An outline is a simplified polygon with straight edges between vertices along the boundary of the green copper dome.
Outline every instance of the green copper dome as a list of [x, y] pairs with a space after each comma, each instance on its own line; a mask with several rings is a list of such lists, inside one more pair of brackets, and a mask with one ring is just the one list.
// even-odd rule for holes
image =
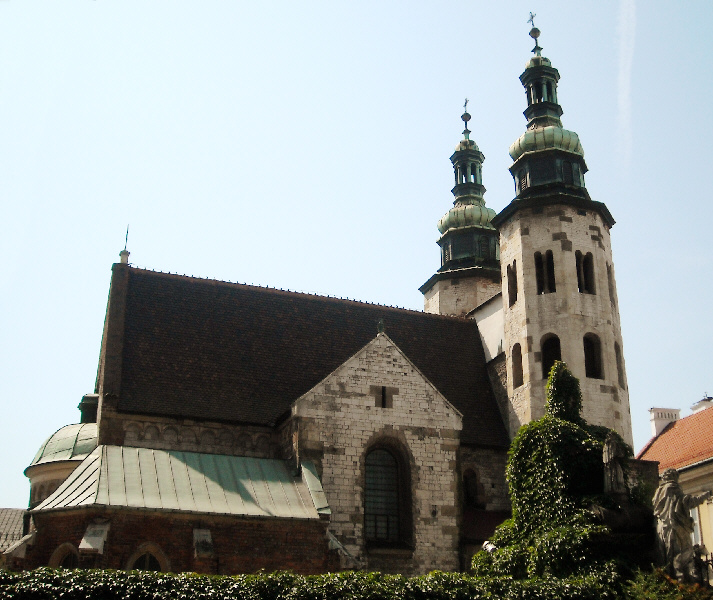
[[451, 229], [476, 226], [494, 229], [490, 222], [494, 218], [496, 214], [494, 210], [485, 206], [484, 204], [461, 204], [459, 203], [449, 210], [438, 222], [438, 229], [441, 235]]
[[97, 423], [82, 423], [69, 425], [63, 427], [49, 437], [41, 446], [30, 465], [31, 466], [53, 462], [73, 460], [80, 461], [90, 454], [97, 446]]
[[516, 161], [519, 157], [528, 152], [553, 148], [563, 150], [584, 156], [584, 151], [576, 133], [554, 125], [550, 125], [543, 127], [537, 127], [529, 129], [518, 138], [511, 146], [509, 150], [510, 157]]

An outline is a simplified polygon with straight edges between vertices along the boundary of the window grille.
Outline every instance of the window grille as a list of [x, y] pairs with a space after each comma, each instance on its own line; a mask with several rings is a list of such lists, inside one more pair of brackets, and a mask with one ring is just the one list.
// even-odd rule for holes
[[365, 536], [367, 540], [381, 542], [394, 543], [399, 541], [399, 477], [397, 460], [391, 453], [383, 449], [375, 449], [367, 455], [365, 467]]

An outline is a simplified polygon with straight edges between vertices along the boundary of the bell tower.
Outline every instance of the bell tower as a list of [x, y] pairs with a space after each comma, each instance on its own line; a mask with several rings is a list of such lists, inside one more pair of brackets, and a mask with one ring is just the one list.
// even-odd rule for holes
[[451, 191], [455, 198], [453, 207], [438, 221], [438, 229], [442, 237], [437, 241], [441, 251], [441, 268], [419, 289], [424, 295], [424, 311], [438, 314], [463, 316], [484, 302], [500, 292], [500, 274], [498, 233], [491, 223], [496, 212], [486, 207], [484, 199], [485, 188], [482, 183], [482, 167], [484, 156], [470, 136], [468, 126], [471, 116], [467, 111], [467, 98], [462, 119], [465, 125], [463, 136], [450, 159], [454, 168], [455, 185]]
[[516, 198], [491, 222], [499, 229], [508, 395], [510, 399], [509, 428], [512, 436], [521, 425], [544, 415], [545, 385], [551, 365], [561, 358], [580, 380], [584, 400], [583, 417], [590, 423], [613, 428], [627, 443], [632, 444], [631, 422], [610, 237], [610, 231], [615, 222], [606, 205], [591, 199], [585, 186], [584, 176], [587, 171], [583, 149], [577, 134], [563, 128], [560, 118], [563, 113], [557, 94], [559, 73], [543, 55], [538, 40], [540, 33], [534, 24], [529, 34], [535, 41], [534, 54], [519, 79], [525, 88], [527, 129], [509, 149], [513, 163], [510, 169], [515, 185]]

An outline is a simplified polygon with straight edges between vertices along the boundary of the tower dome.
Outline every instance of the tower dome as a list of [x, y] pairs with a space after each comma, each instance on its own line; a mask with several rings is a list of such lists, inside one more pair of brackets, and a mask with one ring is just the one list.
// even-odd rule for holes
[[484, 156], [471, 136], [468, 126], [471, 116], [467, 111], [467, 98], [461, 118], [465, 125], [463, 135], [450, 159], [454, 170], [455, 184], [451, 191], [454, 196], [453, 206], [438, 222], [437, 227], [441, 236], [438, 242], [441, 249], [441, 268], [419, 289], [425, 296], [425, 311], [443, 314], [464, 315], [496, 294], [499, 281], [499, 248], [497, 231], [491, 222], [496, 215], [495, 211], [485, 206], [484, 194], [486, 190], [482, 182], [482, 167]]
[[54, 433], [42, 444], [28, 468], [37, 465], [61, 461], [81, 461], [97, 447], [97, 423], [81, 423], [64, 426]]
[[30, 480], [31, 489], [30, 496], [30, 508], [34, 507], [56, 490], [78, 465], [96, 448], [98, 443], [97, 430], [97, 423], [80, 423], [65, 426], [54, 433], [42, 444], [29, 466], [25, 470], [25, 474]]

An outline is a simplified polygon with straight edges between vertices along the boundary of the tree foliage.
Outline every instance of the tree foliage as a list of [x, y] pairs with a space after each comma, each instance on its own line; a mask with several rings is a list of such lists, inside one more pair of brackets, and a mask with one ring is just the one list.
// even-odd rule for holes
[[506, 576], [515, 578], [554, 577], [569, 577], [602, 568], [614, 558], [607, 529], [596, 521], [590, 509], [592, 503], [607, 504], [603, 491], [604, 475], [602, 457], [604, 440], [609, 430], [602, 427], [590, 427], [581, 416], [582, 398], [578, 379], [572, 375], [564, 363], [558, 361], [553, 366], [547, 382], [546, 416], [522, 427], [512, 443], [506, 472], [512, 507], [512, 519], [498, 528], [492, 540], [497, 549], [493, 553], [481, 552], [474, 557], [473, 566], [475, 573], [481, 576]]

